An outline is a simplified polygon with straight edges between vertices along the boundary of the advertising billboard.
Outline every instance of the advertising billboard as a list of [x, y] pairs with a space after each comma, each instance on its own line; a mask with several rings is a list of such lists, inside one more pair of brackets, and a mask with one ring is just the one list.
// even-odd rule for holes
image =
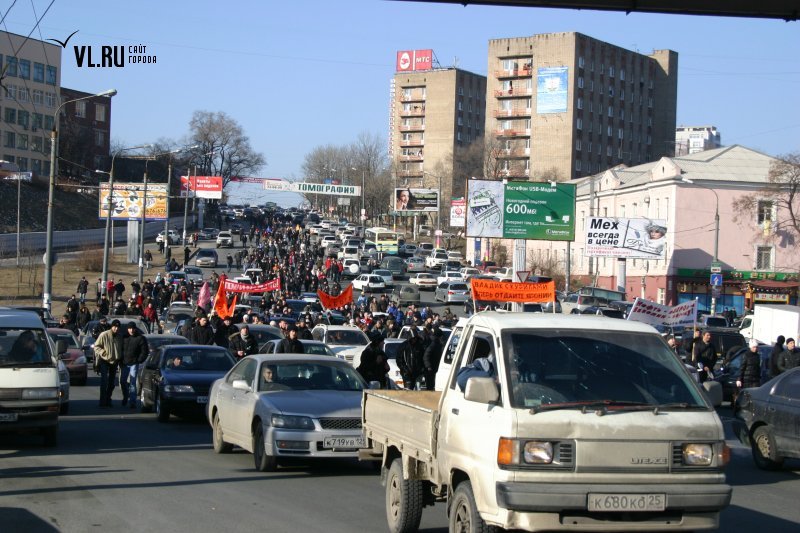
[[466, 200], [463, 198], [456, 198], [451, 200], [450, 217], [450, 226], [455, 227], [464, 227], [466, 222], [465, 214], [466, 210]]
[[186, 196], [188, 191], [189, 196], [198, 198], [217, 199], [222, 199], [223, 180], [221, 176], [181, 176], [181, 196]]
[[[145, 192], [143, 183], [115, 183], [113, 196], [111, 198], [111, 220], [141, 220]], [[145, 214], [146, 220], [167, 220], [167, 185], [162, 183], [148, 184], [146, 194], [146, 209]], [[108, 183], [101, 183], [99, 197], [99, 219], [106, 219], [108, 215], [109, 189]]]
[[667, 226], [665, 221], [659, 219], [631, 218], [587, 217], [586, 222], [586, 241], [585, 256], [603, 257], [654, 259], [664, 259], [665, 254]]
[[538, 68], [537, 87], [537, 96], [536, 100], [537, 114], [542, 114], [563, 113], [567, 111], [568, 97], [568, 67], [542, 67]]
[[437, 212], [439, 207], [438, 190], [436, 189], [397, 188], [394, 190], [395, 212]]
[[290, 181], [269, 179], [263, 181], [263, 186], [264, 190], [283, 191], [311, 194], [355, 196], [360, 196], [362, 187], [358, 186], [342, 185], [322, 183], [288, 182]]
[[396, 72], [423, 71], [430, 70], [433, 68], [432, 63], [433, 54], [431, 49], [425, 49], [421, 50], [414, 50], [398, 51], [396, 58]]
[[575, 199], [576, 191], [575, 185], [568, 183], [532, 182], [506, 182], [494, 180], [468, 180], [466, 216], [466, 232], [468, 237], [496, 237], [514, 239], [570, 241], [574, 240]]

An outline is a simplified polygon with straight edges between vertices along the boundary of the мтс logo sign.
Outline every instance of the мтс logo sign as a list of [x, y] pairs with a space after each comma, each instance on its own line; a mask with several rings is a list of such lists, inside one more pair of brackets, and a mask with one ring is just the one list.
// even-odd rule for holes
[[[79, 68], [87, 67], [92, 68], [100, 67], [107, 68], [121, 68], [125, 66], [126, 60], [130, 64], [145, 64], [156, 63], [156, 55], [148, 53], [147, 45], [140, 44], [136, 45], [102, 45], [98, 47], [83, 45], [73, 45], [76, 64]], [[69, 41], [78, 31], [77, 29], [63, 41], [54, 38], [46, 39], [55, 42], [66, 48]]]

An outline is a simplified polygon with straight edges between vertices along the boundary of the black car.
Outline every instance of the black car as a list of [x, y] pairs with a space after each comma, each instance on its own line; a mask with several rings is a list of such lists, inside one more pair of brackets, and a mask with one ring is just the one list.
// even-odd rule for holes
[[751, 447], [753, 458], [757, 467], [767, 470], [779, 469], [785, 458], [800, 458], [800, 381], [800, 367], [783, 373], [757, 388], [744, 389], [738, 397], [734, 409], [733, 429], [741, 442]]
[[[723, 393], [723, 401], [732, 401], [737, 392], [736, 382], [739, 376], [744, 354], [749, 351], [749, 347], [741, 347], [730, 356], [718, 362], [713, 369], [714, 379], [722, 385]], [[758, 350], [760, 357], [762, 384], [768, 380], [769, 359], [771, 354], [772, 346], [764, 344], [758, 346]]]
[[213, 382], [223, 377], [236, 364], [233, 356], [224, 347], [199, 345], [164, 345], [147, 358], [138, 383], [139, 393], [143, 412], [148, 412], [154, 408], [159, 422], [167, 422], [173, 413], [187, 415], [204, 413], [208, 398], [208, 393]]

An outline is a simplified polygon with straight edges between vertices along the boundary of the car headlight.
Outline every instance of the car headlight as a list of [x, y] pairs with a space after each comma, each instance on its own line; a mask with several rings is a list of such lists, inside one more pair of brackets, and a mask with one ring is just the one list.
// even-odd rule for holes
[[315, 429], [313, 421], [310, 417], [285, 415], [272, 415], [271, 420], [271, 425], [274, 427], [284, 429], [296, 429], [311, 430]]
[[714, 454], [712, 445], [705, 443], [687, 443], [683, 445], [683, 464], [691, 466], [711, 466]]
[[28, 400], [51, 399], [55, 399], [59, 397], [59, 392], [57, 388], [32, 388], [28, 389], [22, 389], [22, 399]]
[[74, 364], [86, 364], [87, 362], [85, 355], [80, 355], [74, 362]]
[[164, 392], [183, 393], [194, 393], [194, 388], [190, 385], [164, 385]]
[[553, 459], [553, 446], [551, 442], [532, 441], [524, 442], [523, 453], [523, 458], [526, 463], [537, 464], [550, 464]]

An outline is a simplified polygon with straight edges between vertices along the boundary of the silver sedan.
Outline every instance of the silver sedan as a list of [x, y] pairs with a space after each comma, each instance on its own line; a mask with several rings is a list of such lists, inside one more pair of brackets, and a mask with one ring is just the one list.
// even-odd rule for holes
[[261, 354], [246, 357], [230, 370], [224, 378], [215, 382], [209, 394], [208, 417], [213, 429], [213, 448], [216, 453], [228, 453], [235, 444], [253, 454], [256, 470], [271, 471], [276, 469], [280, 458], [298, 457], [307, 458], [357, 457], [358, 449], [365, 446], [361, 425], [361, 392], [369, 386], [348, 362], [330, 357], [298, 354], [286, 355]]
[[434, 295], [434, 300], [446, 303], [458, 302], [462, 303], [469, 300], [471, 297], [469, 287], [464, 281], [445, 281], [437, 286]]

